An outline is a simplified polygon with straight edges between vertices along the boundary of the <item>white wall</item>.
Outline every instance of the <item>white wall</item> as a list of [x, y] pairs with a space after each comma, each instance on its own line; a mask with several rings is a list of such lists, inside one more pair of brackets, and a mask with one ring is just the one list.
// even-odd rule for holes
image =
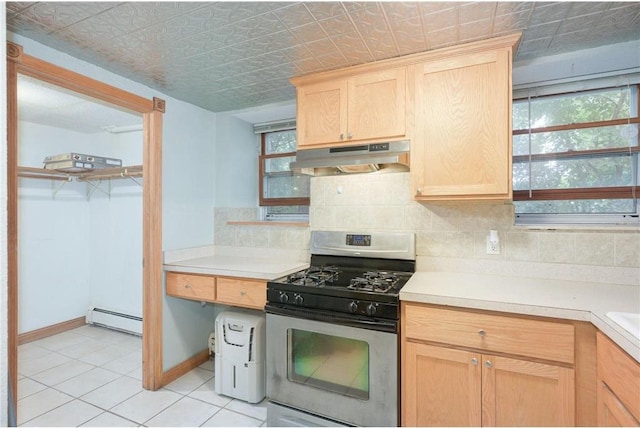
[[218, 113], [216, 119], [216, 165], [215, 170], [216, 208], [257, 208], [259, 199], [258, 190], [258, 158], [260, 151], [260, 145], [259, 136], [253, 133], [253, 124], [284, 120], [295, 118], [295, 100], [271, 104], [249, 109]]
[[[19, 287], [18, 332], [23, 333], [81, 316], [86, 312], [89, 293], [90, 235], [89, 208], [85, 196], [85, 185], [75, 182], [57, 182], [21, 178], [18, 183], [18, 279]], [[41, 167], [45, 156], [70, 151], [86, 152], [84, 134], [51, 127], [19, 122], [18, 145], [18, 162], [20, 166]], [[59, 188], [54, 200], [53, 192]]]
[[[166, 100], [166, 112], [163, 118], [163, 249], [167, 250], [206, 245], [211, 245], [213, 241], [214, 172], [215, 114], [165, 95], [147, 87], [18, 35], [7, 33], [7, 39], [23, 46], [25, 53], [66, 68], [147, 98], [158, 97]], [[210, 331], [213, 327], [214, 315], [210, 307], [202, 308], [197, 302], [165, 297], [163, 304], [163, 364], [165, 370], [203, 349]]]
[[[93, 189], [90, 184], [75, 182], [53, 182], [46, 180], [23, 178], [19, 180], [19, 319], [18, 332], [22, 333], [83, 316], [91, 305], [140, 316], [142, 311], [142, 187], [129, 179], [102, 183], [87, 200], [87, 192]], [[45, 156], [69, 152], [78, 152], [122, 159], [125, 165], [142, 164], [142, 133], [112, 134], [107, 133], [87, 134], [21, 121], [19, 125], [19, 166], [41, 167]]]

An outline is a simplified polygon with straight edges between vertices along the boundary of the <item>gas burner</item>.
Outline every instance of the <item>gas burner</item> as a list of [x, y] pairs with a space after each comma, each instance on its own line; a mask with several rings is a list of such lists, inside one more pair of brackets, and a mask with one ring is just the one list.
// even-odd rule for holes
[[338, 267], [332, 266], [312, 266], [306, 270], [291, 274], [287, 278], [287, 282], [294, 285], [317, 287], [321, 287], [328, 283], [335, 281], [338, 277], [339, 271]]
[[399, 280], [395, 273], [382, 271], [376, 271], [374, 272], [365, 272], [361, 277], [357, 277], [351, 280], [350, 285], [346, 288], [353, 290], [370, 291], [380, 293], [386, 293], [393, 289]]

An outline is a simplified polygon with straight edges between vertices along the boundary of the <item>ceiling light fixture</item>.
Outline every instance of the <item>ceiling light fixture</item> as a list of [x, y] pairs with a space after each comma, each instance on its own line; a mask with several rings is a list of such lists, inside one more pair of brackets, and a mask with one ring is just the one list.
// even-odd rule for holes
[[141, 131], [143, 128], [143, 124], [132, 124], [134, 125], [116, 126], [114, 125], [102, 127], [101, 129], [107, 132], [115, 134], [122, 133], [137, 131]]

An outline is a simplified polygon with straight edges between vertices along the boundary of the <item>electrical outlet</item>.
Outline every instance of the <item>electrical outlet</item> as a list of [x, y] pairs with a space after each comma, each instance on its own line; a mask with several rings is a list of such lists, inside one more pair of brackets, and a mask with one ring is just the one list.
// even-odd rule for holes
[[500, 244], [499, 237], [496, 230], [491, 230], [489, 234], [486, 239], [487, 246], [486, 247], [486, 253], [490, 255], [496, 255], [500, 254]]

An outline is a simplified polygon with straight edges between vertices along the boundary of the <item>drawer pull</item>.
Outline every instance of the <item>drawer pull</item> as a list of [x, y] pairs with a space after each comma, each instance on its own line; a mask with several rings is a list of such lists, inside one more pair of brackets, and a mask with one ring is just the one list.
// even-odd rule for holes
[[189, 287], [190, 289], [190, 284], [188, 283], [187, 282], [184, 286], [184, 288], [188, 289]]
[[240, 295], [243, 296], [247, 295], [246, 294], [246, 291], [240, 291]]
[[485, 330], [481, 329], [478, 332], [478, 334], [482, 337], [484, 337], [486, 334]]
[[491, 369], [493, 365], [491, 361], [486, 361], [485, 363], [485, 367], [490, 369], [490, 367]]
[[471, 363], [473, 366], [477, 366], [478, 364], [478, 362], [477, 357], [476, 359], [475, 357], [471, 359]]

